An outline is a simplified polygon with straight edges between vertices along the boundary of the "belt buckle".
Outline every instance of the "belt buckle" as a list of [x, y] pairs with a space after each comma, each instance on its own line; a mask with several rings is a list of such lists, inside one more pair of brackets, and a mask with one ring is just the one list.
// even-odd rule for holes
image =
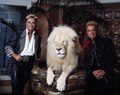
[[23, 56], [23, 62], [28, 62], [29, 60], [29, 56]]

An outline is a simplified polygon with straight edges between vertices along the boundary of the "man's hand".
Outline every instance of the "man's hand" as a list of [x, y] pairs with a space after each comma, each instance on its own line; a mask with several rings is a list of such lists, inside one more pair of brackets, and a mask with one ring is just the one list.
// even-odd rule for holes
[[21, 61], [23, 58], [22, 59], [21, 55], [13, 53], [12, 52], [12, 57], [17, 61]]
[[106, 74], [104, 70], [94, 70], [92, 73], [94, 77], [96, 77], [98, 79], [102, 79], [105, 75]]

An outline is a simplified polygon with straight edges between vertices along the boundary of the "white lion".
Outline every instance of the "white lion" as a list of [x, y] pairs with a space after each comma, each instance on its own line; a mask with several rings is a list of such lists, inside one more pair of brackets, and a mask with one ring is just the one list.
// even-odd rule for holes
[[53, 83], [55, 76], [54, 71], [61, 71], [61, 74], [57, 81], [57, 87], [55, 87], [59, 90], [57, 91], [64, 91], [66, 86], [66, 80], [67, 78], [73, 70], [77, 67], [78, 59], [81, 53], [81, 47], [79, 42], [79, 38], [76, 32], [71, 28], [67, 26], [57, 26], [59, 27], [54, 27], [54, 28], [49, 37], [47, 41], [48, 41], [47, 46], [47, 67], [48, 65], [47, 74], [47, 84], [50, 85]]

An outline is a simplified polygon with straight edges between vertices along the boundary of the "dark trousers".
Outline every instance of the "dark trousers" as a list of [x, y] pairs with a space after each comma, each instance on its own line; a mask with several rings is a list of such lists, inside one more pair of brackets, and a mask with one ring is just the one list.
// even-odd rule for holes
[[105, 79], [96, 79], [95, 77], [91, 76], [86, 78], [86, 82], [84, 91], [84, 95], [115, 95], [113, 85], [111, 82], [108, 83], [107, 84]]
[[21, 62], [16, 62], [15, 65], [12, 75], [11, 79], [12, 89], [12, 95], [23, 95], [24, 89], [25, 84], [30, 80], [31, 74], [31, 69], [33, 68], [34, 58], [35, 57], [30, 57], [29, 61], [27, 62], [19, 61]]

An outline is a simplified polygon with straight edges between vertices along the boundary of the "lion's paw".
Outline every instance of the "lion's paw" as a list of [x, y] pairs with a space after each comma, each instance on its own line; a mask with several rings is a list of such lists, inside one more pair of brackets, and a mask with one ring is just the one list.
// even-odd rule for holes
[[48, 74], [47, 77], [47, 84], [50, 85], [52, 84], [55, 76], [52, 72], [51, 74]]
[[65, 90], [65, 86], [66, 86], [65, 80], [61, 79], [58, 79], [57, 81], [57, 85], [56, 89], [58, 89], [58, 91], [64, 91]]

